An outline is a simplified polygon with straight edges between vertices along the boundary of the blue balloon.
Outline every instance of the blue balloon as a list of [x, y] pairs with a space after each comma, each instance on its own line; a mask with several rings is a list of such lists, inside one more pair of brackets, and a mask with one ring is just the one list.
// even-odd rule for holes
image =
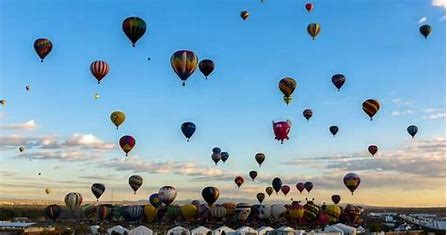
[[162, 201], [159, 199], [158, 194], [159, 193], [152, 193], [154, 194], [150, 195], [149, 200], [150, 204], [156, 208], [158, 208], [162, 205]]
[[407, 127], [407, 131], [412, 137], [413, 139], [414, 137], [418, 131], [418, 127], [414, 125], [411, 125]]
[[225, 161], [229, 158], [229, 154], [226, 152], [221, 152], [221, 159], [225, 164]]
[[221, 149], [218, 147], [214, 147], [212, 150], [212, 152], [217, 154], [221, 153]]
[[196, 129], [196, 125], [194, 123], [190, 122], [185, 122], [181, 125], [181, 129], [185, 137], [186, 137], [188, 142], [189, 142], [189, 140], [192, 136], [194, 133]]
[[141, 219], [143, 217], [144, 213], [144, 207], [140, 205], [133, 205], [131, 206], [125, 206], [121, 207], [121, 214], [127, 222], [137, 221]]

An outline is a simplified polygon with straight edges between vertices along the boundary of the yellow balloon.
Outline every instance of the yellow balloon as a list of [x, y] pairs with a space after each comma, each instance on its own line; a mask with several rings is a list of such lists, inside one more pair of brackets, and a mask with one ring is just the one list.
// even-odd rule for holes
[[111, 120], [115, 125], [118, 130], [118, 128], [124, 121], [125, 119], [125, 114], [122, 112], [119, 111], [115, 111], [111, 113], [110, 118]]
[[328, 215], [331, 223], [333, 222], [337, 222], [342, 211], [342, 209], [337, 205], [328, 205], [323, 212]]
[[159, 210], [150, 204], [148, 204], [144, 206], [144, 213], [148, 222], [152, 222], [155, 218], [157, 214], [158, 211]]
[[302, 207], [300, 208], [296, 208], [290, 209], [288, 210], [289, 214], [292, 219], [299, 219], [297, 220], [301, 219], [304, 213], [304, 208]]
[[51, 192], [50, 188], [46, 188], [45, 191], [46, 194], [49, 194]]
[[198, 210], [196, 206], [191, 204], [186, 204], [188, 205], [183, 205], [180, 209], [182, 214], [186, 220], [188, 220], [192, 219], [197, 216], [197, 214]]

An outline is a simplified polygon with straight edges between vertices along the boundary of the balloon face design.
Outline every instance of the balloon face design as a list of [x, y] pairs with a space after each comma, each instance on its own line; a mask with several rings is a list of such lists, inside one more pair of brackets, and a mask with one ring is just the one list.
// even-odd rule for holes
[[272, 215], [272, 209], [270, 205], [260, 205], [258, 208], [258, 215], [259, 219], [270, 219], [270, 218]]
[[246, 221], [247, 220], [249, 216], [251, 211], [251, 207], [248, 204], [244, 203], [238, 203], [235, 209], [235, 214], [239, 221], [242, 222]]
[[135, 47], [135, 43], [145, 34], [146, 30], [146, 24], [144, 20], [138, 17], [127, 17], [122, 23], [122, 30], [132, 43], [132, 47]]
[[291, 127], [291, 121], [289, 120], [285, 121], [275, 122], [272, 122], [273, 126], [274, 136], [275, 134], [275, 139], [281, 141], [281, 145], [282, 144], [284, 140], [288, 140], [289, 139], [288, 135], [290, 131]]
[[38, 38], [40, 39], [35, 40], [34, 44], [34, 48], [36, 52], [41, 60], [42, 63], [44, 59], [49, 53], [50, 53], [53, 47], [53, 46], [52, 42], [48, 39], [42, 38]]

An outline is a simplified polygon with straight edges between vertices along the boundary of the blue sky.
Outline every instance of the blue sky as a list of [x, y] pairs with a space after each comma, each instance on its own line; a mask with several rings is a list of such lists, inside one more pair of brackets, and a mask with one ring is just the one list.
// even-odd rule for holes
[[[322, 176], [318, 167], [281, 164], [301, 158], [351, 154], [367, 156], [366, 147], [374, 142], [381, 149], [392, 152], [410, 143], [405, 128], [411, 123], [420, 127], [419, 139], [445, 138], [445, 7], [436, 6], [430, 1], [342, 1], [313, 1], [314, 9], [310, 14], [304, 10], [304, 1], [227, 1], [155, 1], [144, 3], [135, 0], [123, 5], [120, 1], [79, 1], [69, 4], [48, 0], [39, 2], [23, 1], [1, 1], [0, 68], [0, 97], [7, 100], [7, 105], [1, 108], [1, 134], [5, 139], [14, 136], [68, 139], [76, 133], [93, 136], [102, 142], [116, 144], [120, 136], [131, 133], [138, 143], [129, 156], [144, 162], [193, 162], [200, 167], [213, 167], [210, 157], [212, 147], [218, 146], [230, 153], [230, 160], [221, 174], [245, 174], [257, 165], [253, 159], [255, 152], [266, 152], [268, 165], [265, 174], [294, 178]], [[57, 159], [37, 159], [23, 165], [24, 158], [17, 157], [16, 146], [9, 145], [4, 147], [1, 161], [7, 166], [5, 173], [29, 174], [36, 169], [47, 169], [49, 175], [66, 175], [76, 181], [80, 174], [97, 174], [96, 161], [69, 161], [61, 157]], [[217, 66], [207, 81], [198, 70], [188, 80], [185, 88], [169, 65], [171, 53], [183, 49], [193, 50], [200, 59], [210, 58]], [[121, 29], [121, 21], [128, 16], [140, 16], [149, 25], [146, 33], [133, 49]], [[274, 140], [271, 121], [292, 119], [291, 139], [282, 145]], [[286, 106], [277, 87], [278, 80], [286, 76], [294, 77], [298, 84], [291, 104]], [[34, 39], [47, 36], [53, 43], [53, 50], [42, 64], [33, 50]], [[99, 86], [88, 70], [93, 60], [105, 60], [110, 66], [110, 71]], [[382, 107], [372, 123], [361, 109], [361, 103], [368, 98], [379, 99]], [[180, 131], [180, 124], [185, 121], [195, 121], [197, 130], [190, 143], [186, 143]], [[117, 132], [109, 120], [109, 113], [115, 110], [126, 112], [126, 121]], [[334, 73], [343, 73], [348, 80], [338, 93], [330, 80]], [[321, 34], [313, 41], [306, 32], [306, 25], [317, 21], [321, 26]], [[418, 31], [423, 16], [434, 32], [425, 41]], [[169, 172], [155, 173], [157, 179], [166, 184], [175, 184], [176, 175]], [[115, 147], [99, 154], [106, 159], [123, 158], [124, 154]], [[9, 127], [34, 119], [38, 126], [32, 130]], [[127, 178], [130, 172], [105, 167], [103, 172]], [[314, 115], [309, 123], [301, 116], [304, 108], [312, 108]], [[339, 125], [340, 131], [335, 139], [328, 132], [329, 125]], [[245, 22], [238, 16], [243, 9], [251, 13]], [[27, 147], [27, 154], [49, 150]], [[195, 180], [185, 177], [186, 185], [193, 187]], [[203, 184], [221, 184], [210, 179]], [[99, 100], [92, 99], [97, 91], [101, 96]], [[68, 171], [71, 167], [88, 173]], [[161, 185], [154, 181], [150, 186], [156, 188]], [[25, 85], [31, 85], [31, 91], [25, 92]], [[231, 181], [222, 187], [233, 186]]]

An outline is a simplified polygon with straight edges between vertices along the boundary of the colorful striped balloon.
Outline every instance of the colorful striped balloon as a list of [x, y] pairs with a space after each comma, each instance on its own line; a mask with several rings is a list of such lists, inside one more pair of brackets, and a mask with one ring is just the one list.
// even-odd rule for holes
[[373, 99], [367, 99], [367, 100], [363, 102], [362, 107], [364, 112], [369, 116], [371, 121], [372, 121], [373, 116], [377, 113], [380, 108], [380, 105], [378, 101]]
[[146, 24], [144, 20], [138, 17], [128, 17], [123, 21], [122, 26], [123, 31], [132, 43], [132, 47], [135, 47], [135, 43], [143, 36], [146, 31]]
[[176, 52], [171, 56], [170, 60], [171, 66], [174, 71], [179, 77], [183, 82], [182, 85], [185, 86], [185, 82], [189, 77], [192, 73], [193, 74], [197, 67], [198, 62], [198, 58], [195, 54], [194, 52], [186, 50], [181, 50]]
[[283, 94], [284, 95], [283, 99], [287, 105], [291, 102], [292, 99], [291, 96], [295, 89], [296, 89], [297, 85], [296, 81], [293, 78], [287, 77], [284, 78], [279, 81], [278, 87]]
[[135, 195], [137, 193], [135, 192], [139, 189], [143, 182], [143, 178], [141, 176], [137, 175], [133, 175], [129, 177], [128, 182], [131, 188], [133, 189]]
[[41, 60], [42, 63], [44, 59], [51, 51], [53, 46], [51, 41], [48, 39], [44, 38], [40, 38], [34, 41], [34, 48]]
[[94, 77], [97, 79], [98, 83], [99, 84], [102, 79], [107, 75], [109, 71], [109, 67], [107, 63], [104, 61], [99, 60], [91, 63], [90, 68], [90, 70]]
[[69, 209], [74, 210], [79, 208], [83, 200], [83, 198], [81, 194], [76, 192], [69, 192], [65, 197], [64, 201], [66, 205]]
[[120, 146], [122, 149], [126, 154], [127, 157], [128, 155], [128, 153], [132, 150], [136, 143], [135, 139], [131, 136], [127, 135], [123, 136], [122, 136], [119, 141]]
[[319, 34], [320, 32], [320, 25], [317, 23], [312, 23], [308, 25], [307, 30], [307, 31], [312, 38], [314, 41], [315, 39]]
[[45, 208], [44, 211], [47, 217], [48, 217], [53, 220], [56, 220], [59, 216], [61, 213], [62, 209], [59, 205], [53, 204], [54, 205], [50, 205]]

